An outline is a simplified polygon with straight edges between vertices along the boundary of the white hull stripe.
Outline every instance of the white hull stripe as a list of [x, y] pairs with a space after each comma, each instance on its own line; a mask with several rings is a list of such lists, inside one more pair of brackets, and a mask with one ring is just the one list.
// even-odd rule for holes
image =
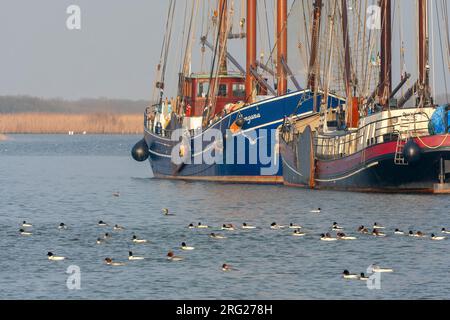
[[379, 164], [378, 162], [374, 162], [374, 163], [368, 165], [352, 173], [342, 177], [333, 179], [315, 179], [315, 181], [320, 182], [331, 182], [343, 180], [347, 179], [361, 172], [370, 168], [378, 165]]

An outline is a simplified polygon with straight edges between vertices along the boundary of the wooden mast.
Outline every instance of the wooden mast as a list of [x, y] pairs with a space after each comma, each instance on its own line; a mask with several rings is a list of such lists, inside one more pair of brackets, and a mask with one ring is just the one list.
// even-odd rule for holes
[[277, 89], [278, 95], [283, 95], [287, 93], [287, 79], [286, 72], [284, 68], [284, 63], [287, 63], [287, 0], [277, 0]]
[[392, 31], [391, 4], [391, 0], [381, 0], [381, 25], [382, 29], [381, 38], [381, 60], [380, 81], [380, 85], [378, 94], [380, 103], [384, 109], [389, 109], [389, 99], [391, 95], [392, 87]]
[[245, 84], [247, 103], [253, 103], [256, 96], [256, 87], [255, 80], [252, 74], [252, 70], [256, 71], [257, 65], [257, 54], [256, 50], [257, 42], [257, 26], [256, 22], [257, 16], [257, 4], [256, 0], [247, 0], [247, 28], [246, 61], [246, 79]]
[[342, 8], [342, 16], [343, 38], [343, 42], [345, 54], [344, 72], [345, 86], [346, 91], [347, 103], [350, 103], [352, 100], [352, 82], [351, 67], [350, 44], [348, 25], [347, 1], [347, 0], [341, 0]]
[[419, 55], [418, 53], [419, 59], [419, 80], [418, 78], [419, 86], [419, 96], [423, 102], [422, 106], [430, 104], [429, 72], [429, 45], [428, 22], [428, 0], [419, 0], [418, 3], [419, 35], [418, 33], [419, 39]]
[[318, 69], [319, 65], [318, 52], [319, 44], [319, 40], [321, 21], [321, 13], [323, 4], [323, 0], [315, 0], [314, 4], [313, 23], [312, 28], [311, 51], [309, 66], [308, 84], [307, 85], [309, 89], [315, 92], [317, 88], [317, 81], [316, 81], [319, 70]]
[[220, 0], [218, 9], [219, 13], [219, 21], [221, 22], [220, 27], [219, 54], [220, 59], [219, 66], [219, 75], [227, 75], [228, 71], [227, 64], [227, 48], [228, 28], [227, 30], [228, 22], [228, 14], [227, 16], [228, 5], [227, 0]]

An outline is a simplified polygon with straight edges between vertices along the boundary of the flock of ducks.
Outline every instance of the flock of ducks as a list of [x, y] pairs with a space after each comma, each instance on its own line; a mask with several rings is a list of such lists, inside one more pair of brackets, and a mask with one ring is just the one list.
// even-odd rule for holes
[[[327, 242], [346, 240], [356, 240], [357, 237], [344, 234], [344, 227], [340, 226], [336, 221], [330, 226], [331, 232], [335, 232], [335, 236], [332, 236], [330, 232], [320, 234], [320, 240]], [[438, 236], [433, 233], [429, 236], [420, 231], [415, 232], [411, 230], [406, 233], [397, 228], [392, 233], [397, 236], [405, 236], [417, 238], [428, 238], [434, 241], [446, 240], [446, 236]], [[291, 235], [295, 237], [303, 237], [308, 234], [302, 231], [303, 227], [293, 222], [288, 225], [283, 225], [273, 222], [270, 226], [270, 230], [281, 230], [283, 229], [292, 230]], [[385, 227], [375, 222], [370, 230], [362, 225], [355, 230], [362, 235], [371, 235], [375, 237], [386, 237]], [[240, 229], [247, 230], [253, 230], [259, 228], [244, 222], [239, 228], [232, 224], [223, 224], [220, 229], [223, 231], [232, 231]], [[345, 269], [341, 276], [345, 279], [354, 279], [364, 281], [369, 279], [364, 273], [354, 274]], [[19, 231], [21, 236], [31, 236], [33, 232], [28, 229], [34, 226], [30, 223], [23, 221]], [[110, 257], [105, 257], [104, 264], [112, 266], [124, 266], [126, 262], [118, 262]], [[392, 272], [395, 270], [388, 268], [382, 268], [376, 265], [372, 265], [372, 273]], [[174, 251], [169, 251], [166, 256], [169, 261], [181, 261], [185, 258], [175, 255]], [[196, 226], [192, 223], [187, 226], [190, 229], [212, 229], [214, 228], [199, 222]], [[47, 256], [49, 261], [62, 261], [68, 258], [62, 256], [57, 256], [48, 251]], [[144, 260], [145, 257], [136, 255], [130, 250], [128, 253], [128, 261], [134, 261]], [[96, 243], [100, 245], [111, 238], [111, 234], [107, 232], [101, 237], [97, 238]], [[134, 234], [130, 240], [135, 244], [144, 244], [148, 242], [146, 239], [139, 238]], [[213, 239], [227, 239], [227, 237], [221, 234], [212, 231], [208, 236]], [[183, 251], [194, 251], [195, 247], [187, 245], [186, 242], [182, 242], [180, 248]], [[238, 270], [228, 264], [224, 263], [222, 266], [222, 271], [226, 272]], [[126, 229], [122, 226], [116, 224], [112, 227], [114, 231], [121, 231]], [[166, 208], [161, 210], [164, 216], [175, 216]], [[109, 224], [101, 220], [98, 223], [98, 227], [109, 227]], [[68, 227], [63, 223], [59, 223], [58, 230], [64, 230]], [[441, 234], [450, 234], [450, 230], [442, 227]], [[321, 213], [321, 208], [309, 211], [312, 213]], [[112, 194], [115, 196], [120, 196], [119, 192]]]

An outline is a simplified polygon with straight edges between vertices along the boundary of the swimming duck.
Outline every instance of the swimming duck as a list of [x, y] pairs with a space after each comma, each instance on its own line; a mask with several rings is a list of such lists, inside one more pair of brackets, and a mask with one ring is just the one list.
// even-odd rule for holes
[[243, 229], [256, 229], [256, 227], [246, 224], [248, 223], [243, 223], [242, 228]]
[[302, 232], [301, 233], [299, 229], [298, 229], [294, 230], [294, 231], [292, 235], [294, 236], [301, 237], [306, 235], [306, 233]]
[[194, 227], [195, 229], [194, 224], [192, 224], [192, 223], [188, 225], [189, 230], [190, 229], [194, 229]]
[[104, 243], [104, 240], [100, 238], [97, 238], [96, 243], [96, 244], [100, 244]]
[[103, 227], [108, 226], [108, 224], [101, 220], [98, 222], [98, 226]]
[[118, 262], [114, 262], [113, 259], [109, 258], [105, 258], [104, 260], [107, 265], [116, 266], [124, 266], [125, 264], [126, 263]]
[[296, 224], [290, 223], [289, 228], [292, 229], [302, 229], [302, 226]]
[[26, 227], [24, 228], [28, 227], [32, 227], [33, 225], [29, 223], [28, 224], [25, 220], [24, 222], [23, 220], [22, 227]]
[[67, 229], [67, 227], [64, 223], [60, 223], [58, 227], [58, 229], [63, 230], [63, 229]]
[[447, 231], [446, 228], [443, 228], [442, 227], [441, 232], [445, 234], [450, 234], [450, 231]]
[[378, 225], [375, 221], [373, 228], [374, 229], [384, 229], [386, 228], [380, 225]]
[[385, 237], [386, 235], [386, 234], [381, 232], [377, 229], [373, 229], [372, 234], [373, 236], [378, 237]]
[[116, 231], [120, 231], [124, 230], [124, 227], [121, 226], [117, 224], [116, 223], [113, 229]]
[[440, 240], [445, 240], [446, 238], [447, 237], [441, 236], [436, 236], [435, 234], [431, 234], [431, 240], [439, 241]]
[[369, 234], [369, 230], [362, 225], [359, 227], [358, 227], [357, 231], [362, 234]]
[[222, 230], [226, 230], [231, 231], [235, 230], [234, 226], [231, 224], [223, 224], [222, 229]]
[[115, 197], [120, 197], [120, 192], [116, 191], [117, 192], [113, 192], [112, 195]]
[[174, 214], [169, 213], [169, 209], [165, 208], [163, 210], [162, 208], [162, 213], [166, 216], [174, 216]]
[[233, 269], [231, 266], [225, 263], [225, 264], [222, 265], [222, 271], [227, 272], [232, 271]]
[[332, 230], [343, 230], [343, 227], [339, 226], [337, 222], [334, 222], [332, 226]]
[[364, 275], [366, 274], [362, 273], [361, 272], [359, 279], [359, 280], [364, 281], [368, 281], [369, 279], [370, 278]]
[[321, 213], [321, 208], [319, 208], [317, 209], [309, 211], [312, 213]]
[[272, 229], [276, 230], [284, 228], [284, 226], [279, 225], [275, 222], [273, 222], [270, 227]]
[[211, 233], [210, 236], [211, 238], [218, 239], [226, 239], [226, 237], [219, 234]]
[[426, 236], [425, 234], [420, 231], [417, 231], [414, 235], [414, 237], [421, 238], [425, 238]]
[[319, 240], [324, 241], [336, 241], [339, 239], [335, 238], [332, 238], [330, 234], [328, 233], [326, 234], [321, 234], [321, 239]]
[[136, 235], [133, 235], [132, 240], [133, 242], [138, 244], [143, 243], [147, 243], [147, 240], [143, 239], [138, 239]]
[[398, 229], [395, 229], [394, 234], [399, 235], [404, 235], [404, 232]]
[[105, 239], [106, 240], [111, 238], [111, 235], [109, 233], [105, 233], [103, 237], [103, 239]]
[[130, 250], [129, 253], [128, 260], [144, 260], [144, 257], [138, 256], [134, 256], [132, 252]]
[[60, 261], [65, 260], [65, 257], [59, 256], [52, 255], [54, 254], [52, 252], [48, 252], [47, 257], [48, 255], [48, 260], [55, 261]]
[[372, 272], [377, 273], [390, 273], [394, 272], [394, 270], [390, 268], [382, 268], [375, 264], [373, 265], [372, 266]]
[[355, 240], [358, 238], [354, 237], [348, 236], [344, 233], [340, 232], [337, 233], [337, 238], [340, 240]]
[[167, 255], [167, 259], [171, 261], [181, 261], [185, 258], [183, 258], [179, 256], [175, 256], [173, 252], [171, 250]]
[[203, 225], [200, 221], [197, 226], [198, 229], [206, 229], [210, 227], [206, 225]]
[[181, 247], [181, 249], [187, 251], [191, 251], [195, 249], [194, 247], [188, 246], [187, 246], [185, 242], [182, 242]]
[[342, 274], [344, 279], [359, 279], [359, 276], [355, 274], [351, 274], [348, 270], [344, 270]]
[[32, 234], [33, 233], [23, 230], [25, 229], [20, 229], [19, 231], [22, 236], [31, 236]]

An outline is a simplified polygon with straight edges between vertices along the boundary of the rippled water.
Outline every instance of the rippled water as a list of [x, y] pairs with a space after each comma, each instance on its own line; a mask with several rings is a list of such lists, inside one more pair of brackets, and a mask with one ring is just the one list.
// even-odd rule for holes
[[[175, 182], [150, 179], [151, 175], [148, 163], [138, 164], [129, 157], [129, 150], [140, 136], [95, 136], [11, 135], [9, 141], [0, 141], [0, 299], [317, 299], [409, 299], [414, 298], [449, 299], [450, 241], [435, 241], [393, 235], [392, 231], [397, 227], [405, 230], [420, 230], [428, 234], [449, 226], [449, 196], [367, 194], [312, 191], [275, 186], [260, 186]], [[358, 235], [357, 241], [319, 242], [319, 233], [328, 232], [334, 220], [345, 227], [348, 234], [354, 234], [360, 224], [371, 226], [375, 221], [386, 226], [387, 238]], [[382, 275], [381, 290], [369, 290], [364, 282], [344, 280], [340, 276], [344, 268], [356, 273], [363, 272], [372, 263], [394, 268], [395, 273]], [[211, 230], [189, 230], [186, 225], [200, 222], [216, 227], [226, 223], [241, 225], [244, 221], [258, 226], [257, 230], [228, 232], [214, 230], [227, 236], [225, 240], [214, 240], [207, 237]], [[270, 230], [268, 226], [275, 221], [282, 225], [294, 222], [303, 225], [308, 235], [303, 238], [292, 237], [290, 230]], [[81, 290], [68, 290], [66, 268], [75, 264], [81, 269]], [[111, 267], [102, 263], [107, 256], [126, 262], [129, 248], [137, 255], [144, 255], [147, 260], [130, 262], [124, 267]], [[23, 219], [33, 223], [33, 235], [29, 237], [18, 236], [18, 230]], [[125, 226], [126, 230], [118, 232], [96, 226], [99, 220]], [[164, 258], [169, 249], [186, 258], [181, 262], [169, 262]], [[48, 251], [70, 258], [62, 262], [49, 262], [46, 257]], [[104, 245], [96, 245], [96, 238], [106, 232], [113, 233], [113, 238]], [[147, 244], [133, 245], [130, 240], [133, 233], [151, 241]], [[191, 252], [182, 252], [178, 249], [182, 240], [197, 248]], [[237, 271], [227, 273], [221, 272], [221, 265], [226, 262], [234, 266]], [[165, 217], [161, 214], [162, 207], [168, 207], [176, 216]], [[61, 232], [56, 228], [61, 221], [67, 224], [69, 229]], [[310, 210], [319, 207], [323, 209], [321, 214], [310, 214]], [[112, 196], [115, 191], [120, 191], [120, 197]]]

